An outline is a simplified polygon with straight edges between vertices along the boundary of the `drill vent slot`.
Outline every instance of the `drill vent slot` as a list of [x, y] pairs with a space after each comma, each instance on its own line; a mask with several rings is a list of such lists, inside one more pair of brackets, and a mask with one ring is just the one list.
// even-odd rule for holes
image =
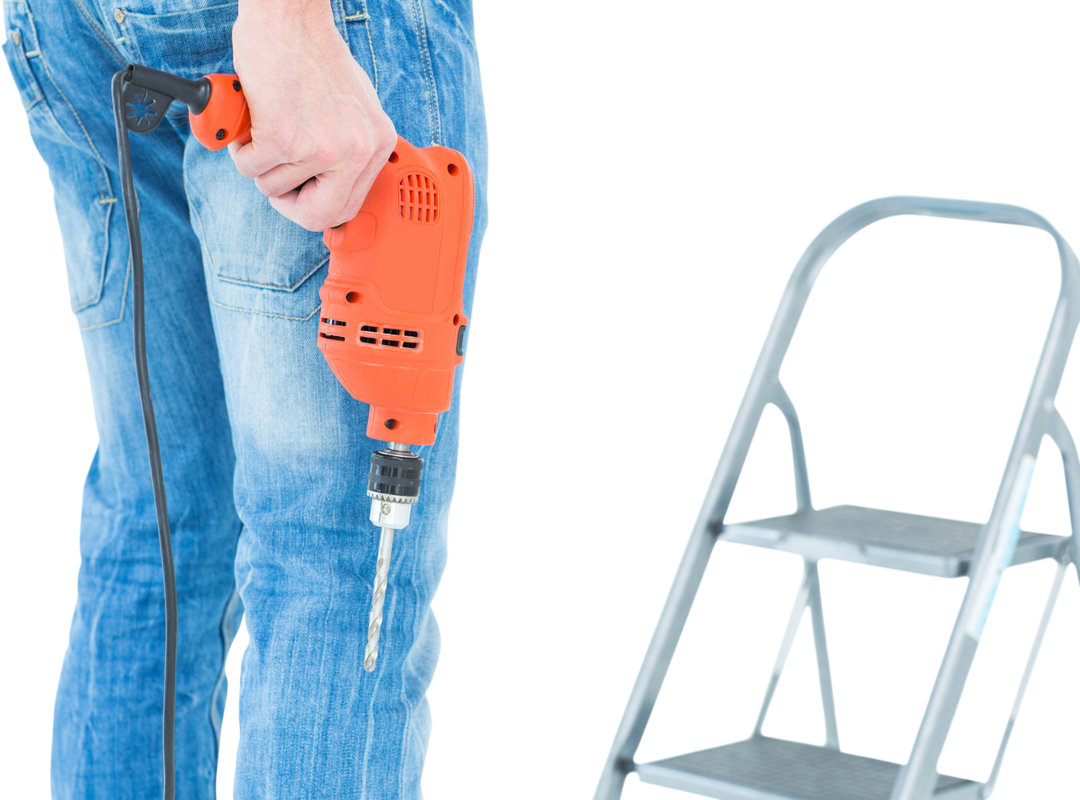
[[408, 221], [431, 224], [438, 221], [439, 213], [439, 205], [438, 188], [436, 182], [428, 176], [420, 173], [414, 173], [402, 177], [399, 182], [399, 210], [402, 218]]
[[[320, 338], [325, 339], [332, 339], [335, 341], [345, 341], [345, 337], [341, 336], [337, 336], [334, 334], [325, 334], [320, 329], [319, 334]], [[327, 325], [348, 325], [348, 323], [342, 322], [339, 320], [330, 320], [330, 318], [324, 316], [321, 321]]]
[[405, 329], [398, 327], [386, 327], [367, 324], [360, 324], [358, 341], [361, 345], [381, 348], [393, 348], [415, 352], [422, 350], [423, 340], [423, 331], [415, 329]]

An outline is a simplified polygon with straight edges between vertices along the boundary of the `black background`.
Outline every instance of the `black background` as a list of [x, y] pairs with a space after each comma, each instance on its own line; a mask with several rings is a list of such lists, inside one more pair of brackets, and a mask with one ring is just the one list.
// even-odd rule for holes
[[[449, 573], [436, 606], [446, 632], [446, 653], [432, 695], [438, 723], [427, 776], [428, 796], [587, 796], [784, 275], [811, 235], [842, 208], [872, 194], [901, 190], [963, 194], [1028, 203], [1049, 216], [1075, 241], [1080, 232], [1076, 156], [1040, 93], [985, 86], [933, 87], [891, 71], [855, 86], [834, 84], [836, 64], [788, 54], [782, 81], [727, 61], [677, 73], [622, 54], [612, 64], [551, 64], [551, 48], [508, 47], [494, 15], [481, 29], [500, 176], [498, 218], [487, 245], [467, 382], [467, 415]], [[817, 502], [849, 500], [976, 518], [986, 514], [1054, 293], [1054, 256], [1050, 241], [1037, 233], [903, 220], [873, 228], [844, 248], [823, 276], [784, 373], [804, 417]], [[13, 418], [44, 431], [50, 446], [21, 446], [15, 498], [49, 490], [44, 533], [23, 546], [26, 560], [41, 566], [34, 613], [15, 620], [14, 633], [40, 640], [27, 738], [38, 759], [72, 593], [78, 489], [94, 438], [75, 330], [66, 309], [48, 187], [27, 143], [10, 88], [4, 95], [4, 134], [19, 201], [6, 211], [5, 225], [34, 246], [11, 279], [21, 302], [12, 304]], [[657, 756], [741, 735], [748, 730], [797, 573], [796, 560], [726, 547], [716, 557], [640, 756]], [[827, 564], [823, 568], [845, 746], [903, 759], [961, 586]], [[1009, 574], [942, 768], [981, 777], [988, 767], [1051, 567], [1044, 565]], [[1075, 678], [1080, 594], [1070, 578], [996, 797], [1006, 800], [1047, 793], [1079, 741], [1064, 685]], [[783, 425], [770, 411], [746, 471], [733, 518], [791, 508]], [[818, 738], [811, 660], [805, 631], [768, 726], [773, 733]], [[1049, 445], [1039, 470], [1026, 525], [1065, 531], [1062, 489]], [[1067, 418], [1080, 422], [1074, 364], [1060, 399]], [[563, 30], [569, 44], [589, 50], [590, 33]], [[625, 798], [664, 797], [631, 781]]]

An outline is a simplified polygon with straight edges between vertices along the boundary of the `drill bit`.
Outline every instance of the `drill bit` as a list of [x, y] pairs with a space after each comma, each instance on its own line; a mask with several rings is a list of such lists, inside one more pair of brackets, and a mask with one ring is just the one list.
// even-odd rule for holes
[[374, 585], [364, 661], [364, 669], [371, 673], [374, 669], [378, 654], [378, 643], [383, 617], [383, 610], [394, 531], [394, 527], [382, 527], [376, 567], [376, 575]]

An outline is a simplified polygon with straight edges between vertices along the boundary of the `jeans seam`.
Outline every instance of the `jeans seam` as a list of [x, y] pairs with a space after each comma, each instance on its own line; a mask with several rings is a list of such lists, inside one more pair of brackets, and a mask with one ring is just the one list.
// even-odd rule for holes
[[335, 15], [340, 19], [339, 33], [347, 44], [349, 43], [348, 28], [348, 22], [364, 22], [373, 69], [371, 77], [376, 94], [378, 90], [378, 71], [369, 24], [370, 17], [366, 5], [366, 0], [360, 0], [362, 11], [346, 16], [344, 4], [344, 0], [334, 0]]
[[[132, 266], [132, 260], [131, 249], [127, 254], [127, 269], [124, 273], [124, 287], [123, 294], [120, 295], [120, 311], [118, 312], [116, 320], [110, 320], [107, 322], [100, 322], [95, 325], [88, 325], [85, 327], [80, 327], [78, 318], [76, 318], [75, 311], [71, 311], [71, 317], [75, 324], [76, 334], [83, 334], [88, 330], [96, 330], [99, 328], [105, 328], [111, 325], [115, 325], [123, 320], [124, 316], [124, 305], [127, 301], [127, 285], [131, 284]], [[138, 207], [137, 199], [134, 207]], [[80, 310], [88, 307], [81, 306]]]
[[309, 281], [312, 275], [321, 270], [330, 257], [327, 254], [326, 258], [320, 259], [318, 263], [299, 278], [301, 279], [291, 286], [279, 286], [278, 284], [266, 283], [256, 283], [253, 281], [243, 281], [236, 277], [230, 277], [219, 273], [215, 273], [218, 280], [236, 284], [243, 286], [253, 286], [259, 289], [274, 289], [280, 291], [294, 291], [301, 286]]
[[378, 70], [370, 27], [370, 13], [367, 8], [366, 0], [361, 0], [361, 5], [363, 9], [363, 13], [362, 17], [355, 17], [357, 21], [363, 21], [369, 45], [369, 49], [371, 54], [373, 69], [373, 87], [377, 96], [378, 90]]
[[211, 294], [210, 300], [217, 307], [232, 311], [260, 315], [280, 319], [294, 321], [305, 321], [310, 319], [319, 312], [321, 305], [317, 307], [306, 316], [293, 316], [231, 306], [227, 305], [216, 300]]
[[419, 51], [430, 93], [429, 100], [429, 122], [431, 126], [431, 146], [441, 145], [441, 124], [438, 107], [438, 94], [432, 67], [426, 29], [426, 22], [421, 0], [413, 0], [414, 12], [414, 30], [416, 34]]

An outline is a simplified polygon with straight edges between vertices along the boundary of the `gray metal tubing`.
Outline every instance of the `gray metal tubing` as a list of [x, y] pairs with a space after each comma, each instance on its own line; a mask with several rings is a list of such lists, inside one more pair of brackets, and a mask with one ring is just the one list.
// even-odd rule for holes
[[[760, 380], [745, 397], [736, 415], [733, 430], [750, 430], [751, 436], [731, 436], [725, 446], [707, 493], [634, 686], [594, 796], [594, 800], [618, 800], [627, 774], [633, 769], [633, 758], [650, 716], [720, 530], [719, 521], [713, 522], [714, 510], [728, 506], [765, 403], [757, 399], [773, 389], [773, 381]], [[753, 392], [755, 402], [748, 402]]]
[[820, 688], [826, 733], [825, 747], [836, 750], [840, 749], [830, 666], [826, 641], [823, 610], [820, 586], [820, 579], [817, 562], [808, 562], [807, 566], [810, 588], [808, 602], [811, 613]]
[[797, 635], [811, 593], [811, 571], [814, 565], [809, 561], [804, 560], [804, 575], [791, 610], [788, 623], [781, 644], [753, 733], [754, 737], [761, 735], [764, 722], [792, 646]]
[[990, 777], [980, 791], [980, 797], [984, 799], [989, 797], [995, 788], [1005, 753], [1029, 682], [1050, 620], [1060, 592], [1068, 562], [1068, 555], [1059, 560], [1052, 584], [1029, 655], [1023, 675], [995, 761]]
[[1037, 433], [1038, 407], [1047, 399], [1053, 400], [1077, 324], [1076, 306], [1080, 303], [1080, 275], [1075, 254], [1056, 230], [1041, 216], [1017, 206], [913, 197], [890, 197], [863, 203], [838, 217], [817, 236], [799, 261], [787, 285], [724, 448], [605, 765], [594, 800], [617, 800], [658, 694], [731, 499], [765, 404], [774, 400], [781, 365], [815, 279], [830, 256], [856, 232], [877, 221], [897, 215], [921, 215], [1020, 225], [1042, 229], [1055, 238], [1061, 260], [1062, 280], [1059, 299], [991, 518], [983, 531], [972, 572], [972, 579], [909, 764], [901, 771], [892, 800], [924, 800], [932, 792], [936, 763], [977, 643], [963, 632], [975, 612], [973, 588], [988, 577], [993, 565], [987, 563], [1002, 527], [1005, 504], [1025, 453], [1030, 452]]
[[795, 477], [795, 485], [798, 511], [811, 510], [812, 506], [806, 458], [799, 420], [793, 404], [779, 380], [775, 380], [773, 386], [773, 395], [770, 401], [783, 413], [789, 428]]
[[1070, 542], [1070, 554], [1080, 576], [1080, 461], [1075, 443], [1067, 426], [1056, 408], [1049, 410], [1049, 434], [1059, 449], [1063, 460], [1072, 531]]
[[756, 737], [762, 735], [762, 728], [806, 609], [811, 608], [812, 625], [826, 733], [826, 747], [839, 751], [839, 746], [835, 707], [825, 633], [819, 574], [816, 562], [804, 559], [804, 576], [791, 611], [788, 622], [753, 733]]

